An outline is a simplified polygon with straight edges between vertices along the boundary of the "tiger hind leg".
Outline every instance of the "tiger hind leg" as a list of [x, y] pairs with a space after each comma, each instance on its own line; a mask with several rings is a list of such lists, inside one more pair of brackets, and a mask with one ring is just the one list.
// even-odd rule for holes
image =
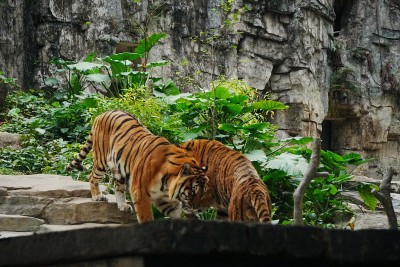
[[113, 176], [116, 180], [115, 187], [115, 194], [117, 205], [119, 210], [125, 212], [130, 213], [134, 212], [132, 206], [127, 203], [125, 195], [126, 187], [126, 178], [121, 175], [116, 169], [112, 169]]
[[104, 196], [101, 191], [99, 185], [99, 183], [105, 175], [105, 170], [102, 169], [97, 166], [93, 166], [92, 172], [91, 172], [89, 181], [90, 185], [90, 189], [93, 202], [94, 201], [108, 201], [107, 197]]

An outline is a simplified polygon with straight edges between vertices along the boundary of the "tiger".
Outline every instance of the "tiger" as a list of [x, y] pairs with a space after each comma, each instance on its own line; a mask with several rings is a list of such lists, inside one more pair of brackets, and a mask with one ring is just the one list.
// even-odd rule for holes
[[188, 205], [184, 208], [189, 218], [194, 218], [189, 215], [197, 214], [199, 210], [203, 210], [212, 207], [216, 208], [218, 213], [227, 214], [230, 221], [247, 221], [271, 223], [271, 219], [272, 207], [270, 195], [266, 185], [261, 179], [251, 162], [245, 155], [226, 146], [219, 141], [211, 140], [192, 140], [181, 144], [181, 147], [187, 150], [200, 164], [204, 164], [208, 166], [208, 170], [206, 174], [209, 180], [206, 192], [202, 197], [195, 195]]
[[208, 181], [206, 174], [206, 166], [201, 167], [195, 159], [188, 154], [187, 150], [171, 143], [165, 138], [153, 134], [132, 115], [124, 111], [118, 110], [113, 110], [104, 113], [95, 118], [90, 132], [85, 144], [75, 159], [68, 164], [65, 171], [70, 171], [75, 168], [80, 171], [84, 170], [82, 162], [93, 148], [93, 166], [89, 179], [92, 201], [108, 201], [107, 197], [100, 191], [99, 184], [108, 169], [115, 180], [115, 197], [119, 210], [126, 212], [133, 212], [132, 206], [127, 203], [125, 196], [126, 185], [128, 182], [130, 195], [136, 214], [138, 224], [154, 220], [152, 204], [164, 215], [174, 219], [182, 219], [182, 202], [186, 207], [195, 194], [204, 194]]

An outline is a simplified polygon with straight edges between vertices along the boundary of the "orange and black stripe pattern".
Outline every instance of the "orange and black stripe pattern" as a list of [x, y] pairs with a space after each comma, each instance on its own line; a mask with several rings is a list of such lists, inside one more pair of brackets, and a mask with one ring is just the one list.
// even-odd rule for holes
[[181, 146], [189, 151], [190, 155], [194, 157], [202, 166], [208, 166], [207, 176], [209, 180], [208, 188], [203, 199], [196, 196], [190, 204], [194, 209], [204, 209], [212, 206], [223, 212], [227, 212], [231, 221], [249, 221], [270, 222], [272, 209], [270, 195], [266, 185], [260, 178], [257, 172], [250, 161], [241, 153], [229, 148], [223, 144], [217, 141], [205, 140], [194, 140], [183, 143]]
[[101, 201], [106, 199], [99, 189], [99, 183], [109, 169], [116, 180], [115, 192], [118, 206], [121, 210], [129, 212], [133, 209], [126, 203], [124, 195], [126, 184], [129, 184], [130, 194], [139, 222], [153, 220], [151, 205], [153, 204], [167, 216], [174, 218], [181, 218], [181, 202], [188, 201], [183, 196], [196, 194], [200, 189], [200, 194], [204, 191], [208, 180], [205, 173], [194, 158], [188, 155], [186, 150], [172, 144], [165, 138], [153, 134], [146, 128], [133, 116], [123, 111], [109, 111], [98, 116], [95, 120], [86, 143], [76, 158], [68, 165], [67, 170], [75, 168], [79, 170], [83, 169], [82, 162], [92, 148], [93, 152], [93, 168], [90, 177], [91, 191], [93, 200]]

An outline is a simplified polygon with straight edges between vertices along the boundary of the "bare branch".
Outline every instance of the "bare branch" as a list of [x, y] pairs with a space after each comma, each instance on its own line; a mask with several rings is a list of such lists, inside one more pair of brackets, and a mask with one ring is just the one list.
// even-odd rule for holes
[[303, 217], [302, 213], [303, 207], [303, 200], [305, 192], [309, 184], [314, 178], [319, 177], [325, 177], [329, 176], [329, 173], [323, 172], [317, 172], [320, 161], [321, 138], [314, 138], [311, 158], [310, 163], [306, 172], [303, 178], [293, 194], [294, 204], [294, 225], [303, 225]]
[[372, 190], [372, 194], [379, 200], [384, 208], [386, 214], [388, 218], [389, 228], [390, 229], [398, 229], [398, 224], [396, 214], [395, 214], [392, 202], [390, 195], [390, 187], [392, 179], [394, 172], [394, 170], [391, 166], [384, 174], [383, 180], [382, 181], [380, 185], [380, 191]]

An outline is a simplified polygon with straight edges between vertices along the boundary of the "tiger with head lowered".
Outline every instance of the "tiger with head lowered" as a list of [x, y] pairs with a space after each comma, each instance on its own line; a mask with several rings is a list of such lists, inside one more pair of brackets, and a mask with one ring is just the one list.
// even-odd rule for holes
[[242, 154], [232, 149], [217, 141], [211, 140], [191, 140], [180, 145], [185, 149], [202, 165], [208, 165], [208, 170], [206, 174], [209, 179], [209, 182], [204, 196], [195, 196], [187, 207], [184, 207], [186, 213], [197, 212], [196, 210], [203, 210], [210, 207], [214, 207], [220, 212], [227, 213], [230, 221], [254, 221], [271, 223], [272, 206], [269, 192], [265, 184], [260, 178], [252, 163]]
[[126, 202], [125, 195], [126, 182], [128, 183], [131, 197], [139, 223], [153, 220], [152, 204], [156, 206], [163, 214], [172, 218], [181, 218], [182, 210], [182, 204], [188, 206], [188, 202], [197, 194], [201, 195], [205, 192], [208, 179], [205, 174], [206, 169], [199, 166], [198, 162], [184, 149], [172, 144], [165, 138], [153, 134], [146, 128], [133, 116], [123, 111], [109, 111], [100, 115], [95, 119], [85, 145], [80, 151], [79, 155], [67, 166], [66, 170], [78, 169], [83, 170], [82, 162], [86, 157], [90, 150], [93, 149], [93, 168], [89, 178], [91, 195], [94, 201], [107, 201], [106, 197], [102, 194], [99, 188], [99, 183], [109, 169], [116, 180], [115, 189], [115, 194], [118, 207], [121, 211], [132, 212], [132, 207]]

